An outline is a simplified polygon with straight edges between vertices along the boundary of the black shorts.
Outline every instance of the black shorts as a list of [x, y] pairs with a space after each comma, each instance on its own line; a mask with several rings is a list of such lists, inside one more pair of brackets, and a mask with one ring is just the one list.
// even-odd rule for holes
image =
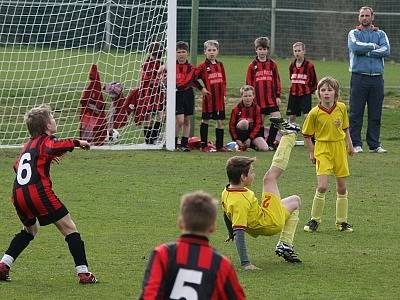
[[[250, 134], [251, 130], [243, 130], [237, 129], [237, 131], [239, 138], [240, 141], [244, 142], [248, 139], [250, 138]], [[262, 127], [258, 133], [255, 138], [260, 137], [264, 137], [263, 129]]]
[[176, 91], [176, 115], [185, 114], [183, 115], [188, 116], [193, 115], [194, 111], [194, 94], [193, 89], [187, 89], [189, 90], [180, 91]]
[[306, 95], [299, 96], [289, 95], [288, 104], [287, 108], [286, 115], [292, 115], [301, 116], [301, 113], [306, 114], [310, 113], [312, 102], [312, 98], [311, 94], [304, 94]]
[[211, 120], [209, 119], [216, 120], [225, 120], [225, 111], [216, 111], [212, 112], [203, 112], [202, 115], [202, 119], [205, 120]]
[[273, 106], [275, 107], [271, 107], [261, 108], [261, 114], [266, 115], [270, 115], [271, 113], [279, 111], [279, 107], [277, 106]]
[[18, 214], [22, 223], [26, 226], [29, 227], [29, 226], [33, 226], [36, 222], [38, 219], [40, 226], [45, 226], [56, 222], [66, 216], [69, 212], [67, 208], [64, 205], [57, 210], [46, 215], [36, 217], [29, 219], [25, 218]]

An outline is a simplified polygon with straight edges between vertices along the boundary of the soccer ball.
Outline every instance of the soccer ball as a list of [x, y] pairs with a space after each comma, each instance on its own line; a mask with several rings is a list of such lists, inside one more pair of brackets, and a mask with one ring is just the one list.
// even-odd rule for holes
[[116, 129], [112, 129], [112, 133], [108, 132], [108, 141], [111, 143], [116, 143], [119, 139], [120, 135], [118, 131]]

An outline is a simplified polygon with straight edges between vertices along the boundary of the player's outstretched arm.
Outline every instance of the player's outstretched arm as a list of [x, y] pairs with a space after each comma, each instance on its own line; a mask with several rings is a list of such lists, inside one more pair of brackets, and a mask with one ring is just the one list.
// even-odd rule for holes
[[76, 140], [78, 145], [81, 149], [88, 150], [90, 149], [90, 143], [88, 141], [84, 140]]
[[232, 226], [232, 223], [224, 211], [224, 222], [226, 226], [228, 233], [228, 237], [225, 241], [227, 242], [235, 240], [234, 239], [234, 234]]
[[245, 231], [242, 229], [234, 229], [234, 239], [239, 257], [240, 259], [241, 265], [244, 270], [256, 270], [260, 269], [256, 267], [257, 266], [252, 265], [248, 257], [246, 244], [245, 237]]

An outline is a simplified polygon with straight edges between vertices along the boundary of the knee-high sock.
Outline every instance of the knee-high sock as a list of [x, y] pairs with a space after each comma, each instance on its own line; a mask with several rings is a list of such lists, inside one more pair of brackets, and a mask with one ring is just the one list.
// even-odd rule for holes
[[281, 139], [278, 147], [273, 157], [272, 161], [271, 166], [277, 167], [282, 170], [286, 170], [289, 160], [292, 148], [293, 148], [295, 144], [296, 136], [295, 134], [286, 134], [288, 135], [283, 135]]
[[158, 140], [161, 127], [161, 122], [157, 121], [156, 121], [153, 126], [151, 133], [150, 142], [150, 144], [153, 144]]
[[336, 205], [336, 223], [339, 224], [345, 222], [347, 223], [348, 211], [348, 193], [346, 192], [347, 193], [343, 195], [337, 194]]
[[144, 133], [144, 139], [146, 144], [150, 144], [152, 128], [151, 126], [145, 126], [143, 127]]
[[278, 131], [279, 131], [275, 126], [271, 125], [269, 129], [269, 134], [266, 140], [267, 144], [272, 147], [274, 146], [275, 141]]
[[217, 128], [215, 129], [216, 139], [216, 148], [219, 149], [223, 147], [224, 130], [225, 129]]
[[299, 209], [295, 209], [289, 216], [284, 226], [280, 236], [280, 241], [284, 242], [286, 244], [293, 246], [293, 242], [295, 233], [299, 219]]
[[200, 127], [200, 131], [201, 145], [203, 147], [207, 146], [208, 142], [208, 124], [205, 123], [201, 123]]
[[181, 141], [181, 147], [186, 148], [188, 147], [188, 137], [186, 137], [182, 136]]
[[321, 222], [321, 220], [325, 203], [325, 193], [321, 193], [316, 190], [313, 201], [311, 213], [311, 219], [318, 221], [316, 222]]
[[17, 259], [17, 258], [22, 252], [29, 244], [34, 238], [34, 236], [26, 231], [25, 230], [21, 230], [18, 234], [16, 234], [10, 243], [10, 244], [5, 254], [11, 256], [13, 259], [13, 261], [8, 260], [6, 264], [7, 264], [9, 267], [11, 263]]
[[65, 237], [65, 240], [68, 244], [69, 249], [71, 254], [73, 257], [75, 264], [75, 266], [88, 266], [86, 256], [84, 243], [79, 233], [75, 232], [70, 234]]

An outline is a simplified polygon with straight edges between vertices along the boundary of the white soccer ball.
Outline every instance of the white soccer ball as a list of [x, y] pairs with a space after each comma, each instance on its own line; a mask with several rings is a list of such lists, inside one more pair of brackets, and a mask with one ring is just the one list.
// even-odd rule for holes
[[118, 131], [116, 129], [112, 129], [112, 133], [108, 132], [108, 141], [112, 143], [116, 143], [119, 139], [120, 135]]

